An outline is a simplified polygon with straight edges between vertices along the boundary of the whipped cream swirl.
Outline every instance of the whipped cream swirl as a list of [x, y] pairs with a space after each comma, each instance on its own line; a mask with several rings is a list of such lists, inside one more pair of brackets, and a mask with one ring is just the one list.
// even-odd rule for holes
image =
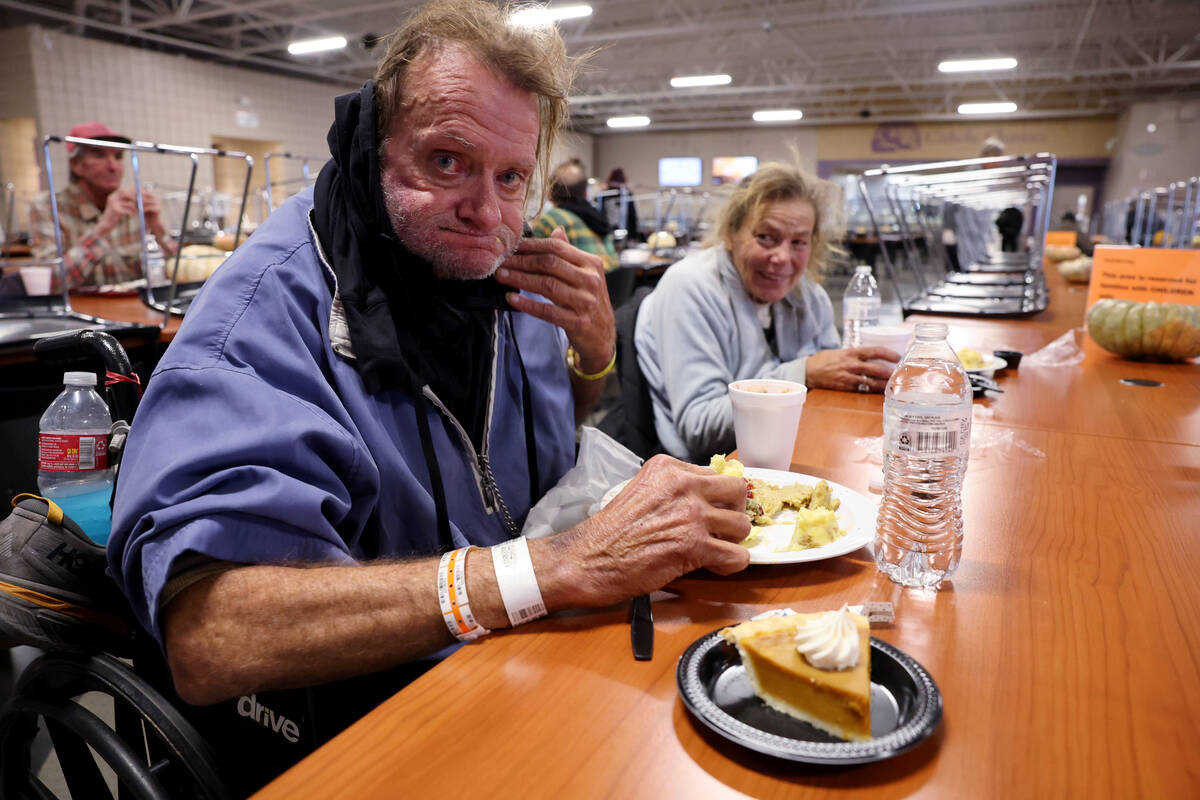
[[859, 635], [857, 623], [844, 605], [841, 610], [826, 612], [805, 622], [799, 627], [795, 639], [797, 650], [813, 666], [820, 669], [843, 670], [856, 666], [859, 660]]

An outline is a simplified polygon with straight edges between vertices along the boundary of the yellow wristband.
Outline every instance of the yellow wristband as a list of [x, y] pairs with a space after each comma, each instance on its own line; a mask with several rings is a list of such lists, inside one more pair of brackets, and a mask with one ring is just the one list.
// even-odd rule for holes
[[592, 381], [598, 380], [607, 376], [615, 370], [616, 358], [616, 348], [614, 347], [613, 355], [608, 364], [600, 371], [596, 373], [586, 373], [581, 370], [578, 365], [578, 355], [573, 346], [569, 346], [566, 355], [567, 365], [573, 374], [583, 380]]

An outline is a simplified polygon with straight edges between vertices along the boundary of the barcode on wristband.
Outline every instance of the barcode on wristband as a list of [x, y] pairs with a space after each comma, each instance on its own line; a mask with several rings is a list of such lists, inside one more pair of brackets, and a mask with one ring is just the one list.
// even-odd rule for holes
[[497, 584], [510, 624], [514, 626], [525, 623], [546, 615], [547, 611], [537, 582], [528, 548], [528, 541], [522, 536], [491, 548]]
[[538, 617], [546, 612], [533, 608], [521, 608], [512, 612], [512, 617], [510, 621], [519, 624], [529, 621]]

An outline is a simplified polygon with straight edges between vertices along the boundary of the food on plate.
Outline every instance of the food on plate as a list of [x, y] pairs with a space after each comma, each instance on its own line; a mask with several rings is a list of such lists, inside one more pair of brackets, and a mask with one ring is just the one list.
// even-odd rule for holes
[[1153, 302], [1144, 302], [1107, 298], [1096, 302], [1087, 312], [1086, 323], [1089, 334], [1096, 344], [1108, 351], [1127, 358], [1166, 361], [1178, 361], [1200, 356], [1200, 306]]
[[1061, 245], [1047, 244], [1044, 249], [1044, 254], [1045, 258], [1055, 261], [1065, 261], [1078, 258], [1081, 254], [1080, 248], [1074, 245]]
[[1068, 282], [1077, 283], [1087, 283], [1090, 281], [1093, 259], [1086, 256], [1082, 256], [1072, 260], [1058, 262], [1058, 267], [1059, 271]]
[[738, 649], [746, 675], [755, 693], [768, 706], [843, 739], [861, 741], [871, 739], [870, 637], [867, 618], [843, 608], [837, 611], [782, 616], [750, 621], [721, 630], [720, 635]]
[[[213, 241], [214, 246], [223, 251], [227, 252], [235, 249], [234, 234], [230, 232], [217, 233]], [[251, 233], [244, 228], [236, 244], [239, 245], [245, 241]]]
[[781, 486], [745, 476], [743, 464], [719, 454], [710, 458], [710, 467], [719, 474], [742, 477], [747, 486], [746, 514], [752, 521], [752, 533], [741, 543], [748, 548], [763, 543], [759, 528], [779, 523], [774, 516], [787, 508], [797, 513], [796, 525], [790, 543], [777, 551], [782, 552], [802, 550], [827, 544], [845, 535], [846, 531], [839, 528], [834, 512], [839, 509], [841, 501], [833, 497], [830, 485], [822, 479], [814, 486], [797, 483]]
[[965, 369], [980, 369], [985, 366], [986, 360], [982, 354], [973, 349], [968, 348], [964, 348], [957, 351], [959, 359]]
[[798, 510], [793, 535], [787, 550], [794, 551], [808, 549], [829, 544], [845, 535], [846, 531], [840, 529], [835, 513], [827, 508], [810, 509], [804, 508]]
[[[182, 283], [202, 282], [212, 275], [229, 254], [215, 246], [192, 244], [183, 247], [180, 254], [178, 281]], [[167, 260], [167, 276], [171, 275], [174, 268], [174, 258]]]

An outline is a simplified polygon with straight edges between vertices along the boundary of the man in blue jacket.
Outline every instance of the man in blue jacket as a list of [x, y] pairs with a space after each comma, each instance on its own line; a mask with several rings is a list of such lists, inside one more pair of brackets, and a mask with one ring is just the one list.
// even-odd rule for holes
[[743, 483], [664, 457], [654, 458], [605, 510], [564, 534], [530, 542], [514, 538], [529, 508], [573, 465], [575, 420], [593, 403], [614, 358], [614, 327], [599, 260], [559, 239], [522, 239], [523, 211], [535, 171], [545, 172], [549, 149], [564, 118], [571, 68], [557, 31], [509, 27], [500, 9], [479, 0], [446, 0], [421, 9], [395, 36], [373, 82], [337, 100], [329, 140], [332, 155], [315, 186], [279, 208], [209, 281], [154, 375], [135, 420], [118, 486], [109, 562], [142, 624], [161, 644], [180, 698], [204, 705], [240, 697], [239, 708], [259, 708], [253, 692], [319, 685], [392, 668], [468, 639], [566, 607], [607, 605], [657, 588], [701, 566], [726, 574], [747, 565]]

